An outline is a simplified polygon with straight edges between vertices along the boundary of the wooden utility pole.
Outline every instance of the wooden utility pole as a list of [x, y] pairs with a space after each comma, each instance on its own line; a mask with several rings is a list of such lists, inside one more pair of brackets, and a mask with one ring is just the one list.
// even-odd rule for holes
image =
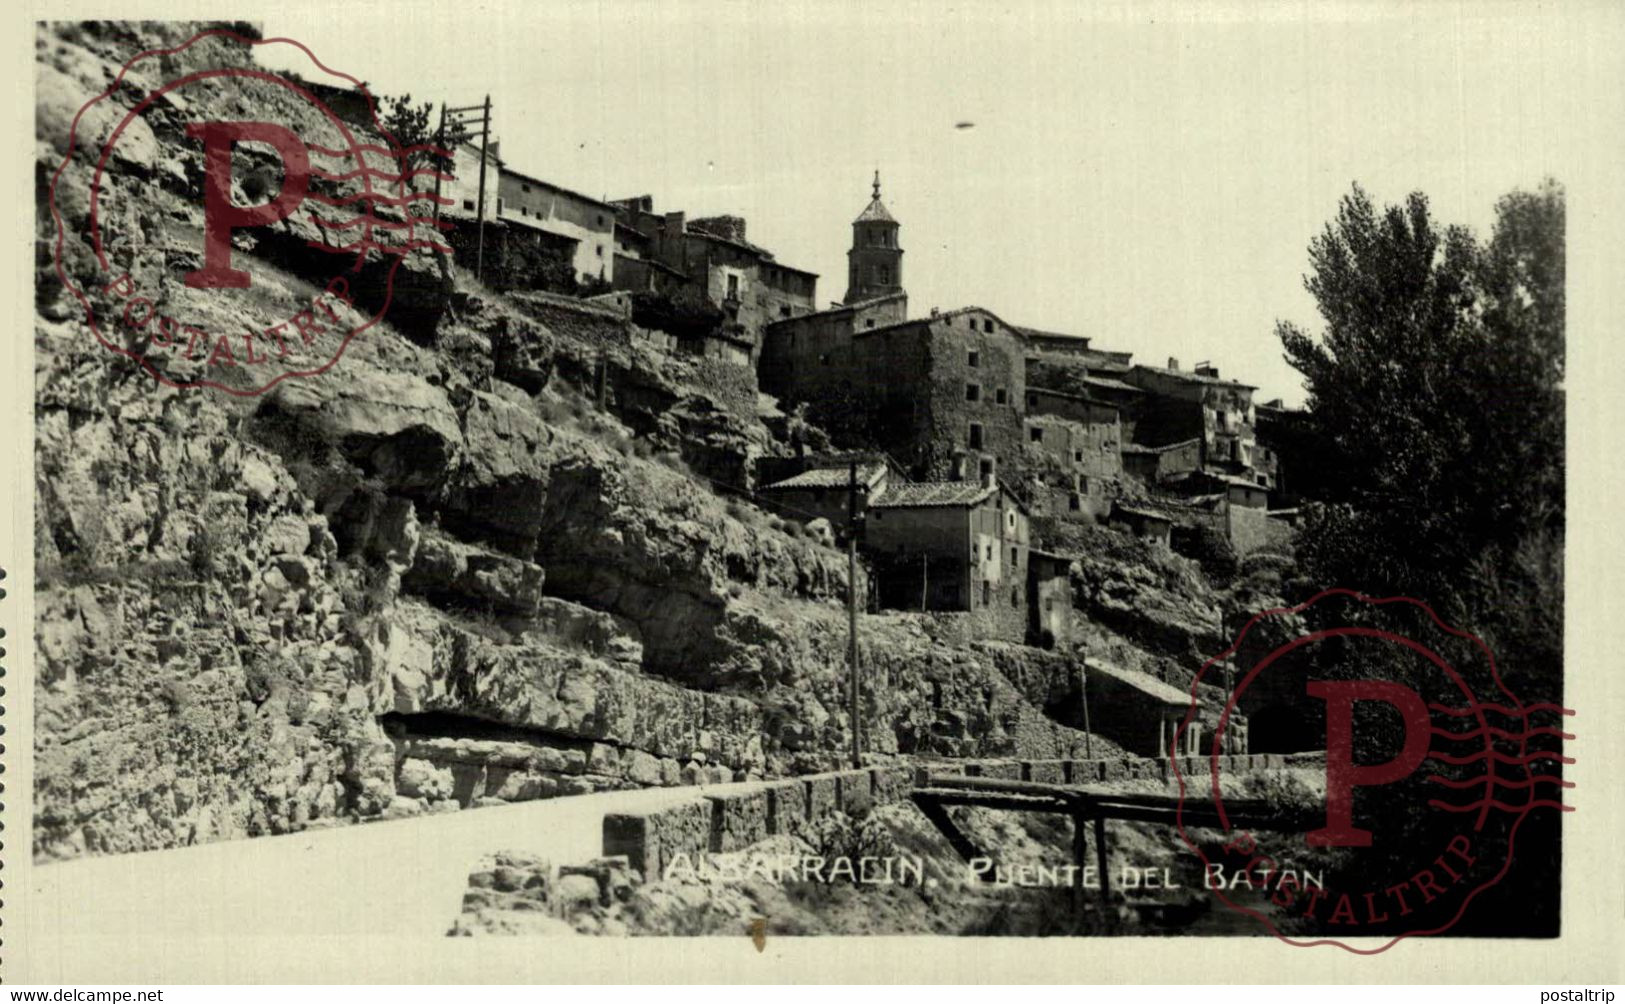
[[[1089, 705], [1087, 693], [1087, 670], [1085, 661], [1079, 660], [1080, 697], [1082, 704], [1083, 720], [1085, 735], [1085, 759], [1092, 759], [1092, 731], [1090, 722]], [[1104, 876], [1101, 881], [1105, 881]]]
[[487, 93], [482, 105], [445, 109], [442, 117], [450, 116], [456, 143], [460, 144], [463, 137], [469, 134], [469, 127], [472, 123], [474, 114], [478, 115], [481, 128], [480, 151], [480, 164], [476, 213], [477, 217], [476, 277], [483, 280], [483, 242], [485, 198], [490, 135], [491, 109], [491, 99]]
[[[431, 162], [434, 169], [435, 180], [433, 218], [435, 222], [435, 233], [439, 232], [438, 225], [441, 213], [441, 194], [443, 170], [447, 165], [443, 164], [437, 152]], [[447, 110], [446, 102], [440, 104], [440, 113], [436, 133], [435, 146], [439, 149], [445, 149], [445, 141]], [[455, 168], [455, 151], [452, 151], [451, 168]]]
[[921, 604], [920, 610], [923, 612], [927, 611], [929, 582], [928, 565], [928, 555], [922, 552], [922, 581]]
[[852, 763], [854, 768], [862, 767], [861, 714], [861, 692], [857, 628], [858, 622], [857, 587], [857, 536], [858, 528], [857, 461], [852, 461], [849, 466], [849, 513], [848, 536], [849, 579], [848, 588], [849, 638], [849, 665], [850, 671]]
[[483, 281], [483, 242], [485, 195], [490, 121], [490, 98], [488, 93], [484, 98], [482, 120], [481, 153], [477, 218], [477, 241], [476, 278]]

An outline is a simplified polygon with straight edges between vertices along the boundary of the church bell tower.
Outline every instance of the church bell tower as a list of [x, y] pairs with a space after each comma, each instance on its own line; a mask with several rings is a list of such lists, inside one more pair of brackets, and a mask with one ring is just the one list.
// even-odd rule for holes
[[898, 241], [900, 225], [891, 215], [881, 201], [878, 169], [874, 176], [872, 198], [867, 207], [853, 222], [853, 243], [849, 253], [849, 283], [843, 302], [848, 304], [903, 291], [901, 269], [903, 252]]

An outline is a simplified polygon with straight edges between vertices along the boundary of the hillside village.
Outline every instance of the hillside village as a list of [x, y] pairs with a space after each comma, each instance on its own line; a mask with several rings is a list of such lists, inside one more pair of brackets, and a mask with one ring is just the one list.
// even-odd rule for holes
[[[805, 776], [849, 765], [856, 730], [866, 764], [996, 757], [1035, 765], [1085, 757], [1129, 777], [1166, 754], [1202, 661], [1221, 649], [1231, 614], [1281, 593], [1299, 500], [1312, 496], [1314, 454], [1299, 415], [1206, 363], [1153, 365], [1079, 335], [1020, 326], [1020, 305], [910, 307], [902, 223], [886, 208], [878, 173], [856, 197], [847, 281], [839, 303], [820, 300], [819, 275], [780, 262], [738, 218], [659, 209], [652, 195], [600, 201], [464, 143], [443, 188], [448, 254], [372, 255], [351, 274], [352, 314], [389, 304], [380, 324], [350, 344], [330, 375], [285, 381], [260, 396], [175, 389], [97, 344], [62, 281], [93, 282], [95, 261], [69, 241], [60, 273], [50, 264], [51, 215], [42, 214], [36, 310], [39, 657], [35, 856], [44, 859], [148, 849], [593, 792]], [[257, 303], [232, 316], [176, 277], [199, 260], [201, 150], [186, 140], [183, 104], [153, 104], [148, 131], [120, 144], [105, 179], [113, 261], [162, 293], [163, 309], [232, 331], [265, 329], [311, 304], [333, 263], [308, 247], [335, 239], [297, 216], [242, 237], [235, 261], [253, 272]], [[189, 25], [98, 25], [41, 28], [37, 122], [41, 200], [67, 149], [68, 123], [134, 51], [179, 43]], [[201, 100], [278, 110], [315, 144], [340, 145], [329, 123], [254, 80], [204, 80]], [[226, 386], [263, 387], [276, 365], [253, 355], [204, 360], [148, 346], [177, 379], [213, 366]], [[253, 63], [251, 47], [221, 36], [171, 60]], [[313, 86], [336, 113], [374, 136], [368, 106]], [[1255, 749], [1304, 750], [1260, 740], [1274, 708], [1246, 706]], [[1206, 691], [1183, 752], [1193, 754], [1217, 712]], [[854, 695], [845, 662], [853, 623], [862, 677]], [[56, 200], [66, 228], [83, 227], [84, 204]], [[88, 185], [89, 169], [70, 161], [57, 188]], [[1227, 743], [1244, 754], [1250, 728], [1237, 717]], [[240, 148], [238, 182], [266, 166]]]
[[843, 539], [854, 532], [875, 574], [881, 608], [965, 613], [967, 636], [1067, 647], [1071, 636], [1066, 561], [1048, 546], [1058, 523], [1106, 524], [1160, 546], [1201, 554], [1218, 537], [1239, 557], [1256, 552], [1288, 553], [1301, 496], [1295, 477], [1315, 471], [1300, 411], [1254, 399], [1255, 388], [1206, 363], [1153, 365], [1075, 334], [1024, 327], [983, 306], [937, 307], [912, 318], [904, 277], [903, 227], [885, 205], [877, 169], [868, 202], [852, 221], [845, 293], [839, 301], [820, 305], [817, 274], [781, 263], [771, 251], [747, 239], [747, 221], [735, 216], [690, 217], [683, 211], [656, 212], [653, 195], [601, 201], [514, 168], [491, 146], [482, 175], [478, 147], [461, 144], [446, 193], [459, 257], [479, 252], [487, 283], [510, 291], [543, 290], [532, 303], [544, 321], [570, 310], [619, 312], [630, 334], [664, 350], [733, 364], [770, 414], [791, 412], [815, 429], [792, 435], [792, 456], [762, 456], [732, 484], [762, 506]]

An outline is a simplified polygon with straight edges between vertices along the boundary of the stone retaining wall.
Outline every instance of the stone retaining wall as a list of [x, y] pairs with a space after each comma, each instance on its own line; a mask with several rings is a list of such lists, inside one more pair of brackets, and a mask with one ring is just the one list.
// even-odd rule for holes
[[858, 814], [872, 806], [904, 798], [912, 788], [911, 768], [900, 764], [848, 770], [759, 783], [725, 792], [703, 792], [695, 798], [666, 808], [635, 813], [606, 814], [603, 825], [603, 855], [625, 855], [644, 877], [657, 876], [680, 854], [694, 860], [705, 853], [737, 851], [775, 834], [797, 835], [817, 820], [836, 811]]
[[[814, 822], [837, 811], [857, 815], [873, 806], [902, 800], [934, 774], [1074, 784], [1127, 779], [1174, 781], [1174, 764], [1166, 758], [1127, 760], [993, 760], [899, 763], [762, 782], [724, 792], [702, 792], [693, 799], [663, 809], [606, 815], [603, 825], [603, 852], [605, 856], [624, 855], [643, 876], [659, 875], [679, 854], [694, 860], [706, 853], [739, 851], [772, 835], [800, 835]], [[1280, 753], [1222, 756], [1221, 771], [1230, 774], [1288, 767], [1288, 758]], [[1205, 756], [1181, 758], [1177, 771], [1187, 779], [1206, 778], [1209, 764]]]

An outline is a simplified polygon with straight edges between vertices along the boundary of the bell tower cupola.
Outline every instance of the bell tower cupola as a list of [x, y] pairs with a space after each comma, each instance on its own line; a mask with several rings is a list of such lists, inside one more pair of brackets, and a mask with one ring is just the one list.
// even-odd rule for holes
[[901, 269], [903, 252], [899, 245], [900, 224], [894, 219], [881, 201], [879, 169], [874, 176], [872, 198], [867, 207], [853, 222], [853, 242], [849, 253], [849, 283], [843, 302], [848, 304], [903, 291]]

